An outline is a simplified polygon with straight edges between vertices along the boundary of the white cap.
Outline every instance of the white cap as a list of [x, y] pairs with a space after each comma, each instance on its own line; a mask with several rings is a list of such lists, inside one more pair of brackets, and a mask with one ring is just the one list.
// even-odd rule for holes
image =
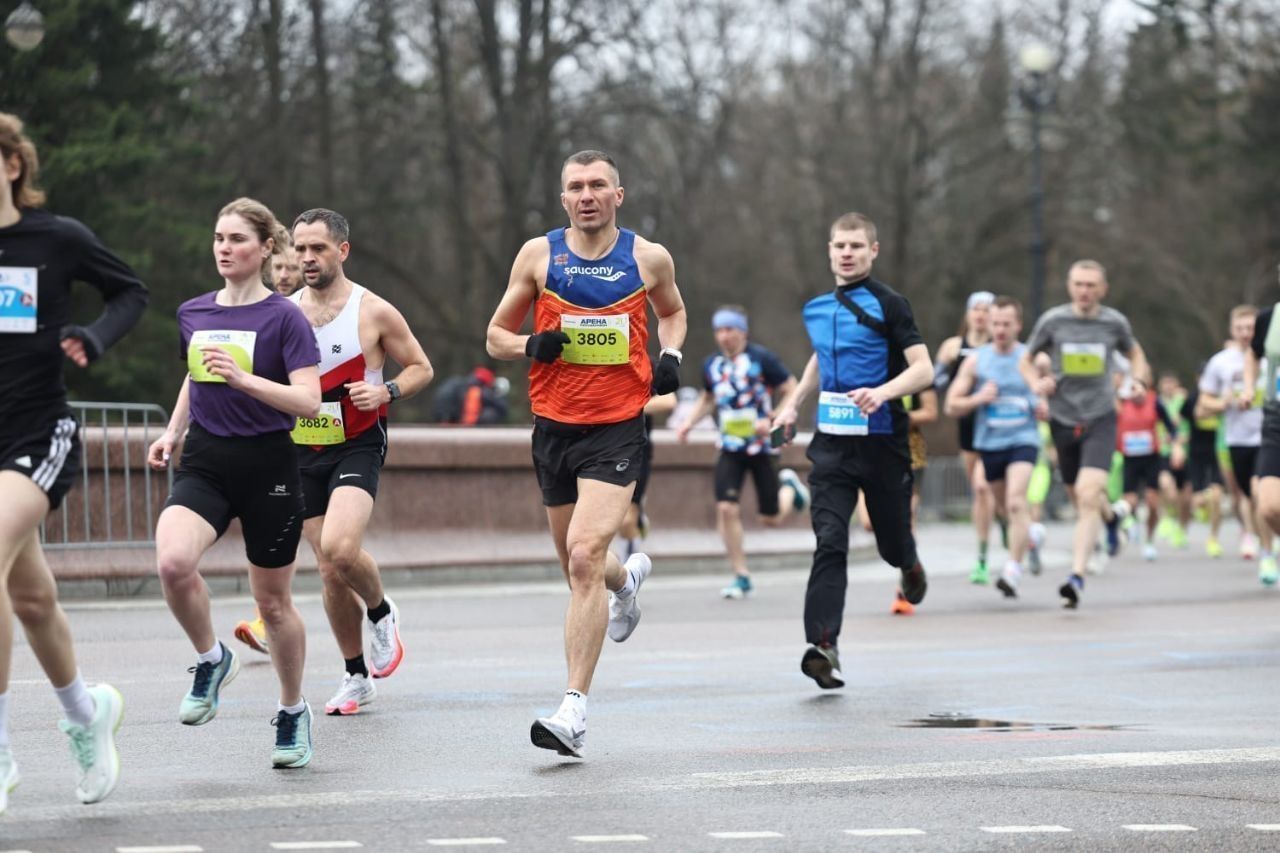
[[974, 308], [980, 306], [989, 306], [995, 301], [996, 297], [992, 292], [986, 291], [978, 291], [970, 294], [966, 304], [966, 312]]

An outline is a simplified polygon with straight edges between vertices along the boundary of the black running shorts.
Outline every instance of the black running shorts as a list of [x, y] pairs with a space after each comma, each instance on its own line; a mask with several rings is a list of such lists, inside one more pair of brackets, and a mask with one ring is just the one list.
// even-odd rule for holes
[[385, 459], [386, 441], [385, 434], [380, 426], [376, 426], [342, 444], [317, 451], [309, 447], [297, 447], [297, 457], [300, 471], [305, 510], [302, 518], [307, 519], [325, 515], [333, 491], [340, 487], [355, 487], [365, 491], [376, 499], [381, 469]]
[[57, 509], [74, 482], [80, 470], [81, 452], [78, 424], [68, 409], [49, 414], [49, 416], [28, 421], [21, 431], [13, 431], [0, 437], [0, 470], [14, 471], [28, 477], [45, 492], [52, 510]]
[[1216, 451], [1210, 454], [1199, 455], [1195, 454], [1189, 455], [1185, 466], [1191, 483], [1193, 492], [1198, 493], [1205, 491], [1213, 485], [1223, 486], [1224, 482], [1219, 465], [1218, 455]]
[[1230, 446], [1228, 450], [1233, 473], [1240, 489], [1248, 498], [1252, 499], [1252, 485], [1251, 481], [1254, 476], [1262, 476], [1258, 470], [1258, 466], [1261, 447]]
[[778, 456], [761, 452], [752, 456], [745, 453], [721, 451], [716, 463], [714, 479], [716, 501], [739, 503], [741, 490], [746, 474], [751, 473], [756, 493], [759, 512], [761, 516], [773, 516], [779, 513], [778, 493], [780, 486], [778, 474]]
[[586, 425], [566, 424], [536, 416], [532, 438], [532, 454], [535, 471], [542, 492], [544, 506], [559, 506], [576, 503], [578, 496], [577, 479], [589, 479], [624, 487], [636, 482], [641, 474], [643, 454], [647, 442], [642, 414], [629, 420], [612, 424]]
[[181, 459], [166, 506], [182, 506], [198, 514], [213, 527], [220, 538], [234, 517], [240, 519], [247, 557], [252, 566], [278, 569], [294, 562], [301, 534], [303, 505], [302, 491], [294, 446], [287, 431], [248, 437], [223, 437], [214, 435], [193, 422], [187, 436]]
[[1159, 475], [1162, 469], [1162, 460], [1159, 454], [1125, 457], [1123, 472], [1123, 490], [1125, 494], [1137, 494], [1145, 489], [1154, 491], [1158, 489]]

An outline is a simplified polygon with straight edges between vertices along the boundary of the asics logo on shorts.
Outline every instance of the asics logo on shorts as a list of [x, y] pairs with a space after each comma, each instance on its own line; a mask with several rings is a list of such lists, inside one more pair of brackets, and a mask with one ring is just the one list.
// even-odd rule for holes
[[352, 477], [360, 477], [363, 475], [356, 473], [348, 473], [344, 474], [340, 474], [339, 479], [341, 480]]
[[624, 459], [616, 465], [615, 471], [622, 472], [626, 470], [629, 466], [629, 459]]

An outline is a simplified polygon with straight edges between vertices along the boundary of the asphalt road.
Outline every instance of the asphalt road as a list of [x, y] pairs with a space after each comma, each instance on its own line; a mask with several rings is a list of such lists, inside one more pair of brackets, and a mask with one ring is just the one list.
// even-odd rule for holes
[[[0, 824], [0, 850], [61, 851], [475, 848], [714, 850], [1263, 849], [1280, 847], [1279, 652], [1276, 645], [1280, 590], [1261, 589], [1248, 562], [1205, 559], [1198, 545], [1145, 564], [1133, 552], [1090, 580], [1081, 610], [1063, 611], [1054, 593], [1064, 574], [1065, 552], [1053, 551], [1045, 576], [1028, 579], [1018, 602], [967, 583], [970, 534], [955, 526], [925, 528], [920, 539], [932, 580], [928, 600], [912, 618], [888, 615], [894, 574], [878, 566], [853, 568], [841, 654], [848, 687], [825, 694], [799, 672], [804, 567], [759, 574], [753, 598], [719, 600], [720, 576], [664, 576], [660, 563], [641, 594], [644, 620], [626, 645], [607, 644], [590, 701], [585, 761], [565, 759], [529, 745], [529, 723], [557, 706], [564, 679], [560, 637], [565, 592], [551, 583], [413, 588], [394, 591], [404, 619], [407, 661], [360, 716], [317, 719], [314, 763], [298, 772], [270, 769], [274, 680], [267, 660], [250, 652], [215, 721], [201, 728], [182, 727], [175, 717], [193, 656], [161, 601], [78, 603], [69, 607], [86, 677], [113, 682], [126, 696], [126, 721], [119, 738], [125, 777], [108, 802], [79, 806], [55, 700], [21, 640], [15, 656], [11, 736], [24, 778]], [[309, 629], [308, 699], [319, 708], [342, 672], [317, 597], [300, 601]], [[214, 614], [227, 633], [250, 606], [244, 599], [220, 599]]]

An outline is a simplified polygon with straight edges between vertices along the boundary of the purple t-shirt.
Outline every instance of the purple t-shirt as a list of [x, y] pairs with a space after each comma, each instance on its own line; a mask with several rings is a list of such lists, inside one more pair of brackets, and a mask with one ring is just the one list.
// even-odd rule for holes
[[191, 420], [213, 434], [226, 437], [245, 437], [292, 429], [295, 418], [219, 381], [207, 381], [208, 375], [200, 365], [199, 346], [218, 345], [231, 353], [241, 367], [262, 378], [287, 385], [291, 371], [319, 364], [319, 350], [313, 330], [299, 307], [275, 292], [262, 301], [243, 306], [222, 306], [216, 303], [216, 291], [186, 301], [177, 311], [180, 336], [180, 355], [187, 363], [191, 378], [189, 395]]

